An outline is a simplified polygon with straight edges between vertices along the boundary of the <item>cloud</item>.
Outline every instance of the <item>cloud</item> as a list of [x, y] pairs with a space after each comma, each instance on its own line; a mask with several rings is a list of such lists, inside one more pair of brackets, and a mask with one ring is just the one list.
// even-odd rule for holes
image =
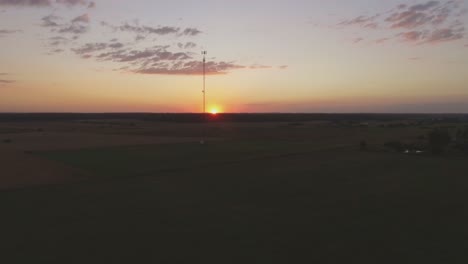
[[59, 33], [68, 33], [77, 35], [86, 33], [88, 31], [88, 27], [86, 26], [73, 23], [73, 24], [66, 26], [63, 27], [58, 30]]
[[[192, 52], [174, 52], [170, 50], [171, 47], [167, 45], [159, 46], [143, 49], [137, 49], [126, 46], [114, 40], [108, 43], [87, 43], [78, 48], [71, 49], [73, 52], [83, 58], [88, 59], [94, 58], [97, 61], [109, 61], [120, 65], [119, 69], [124, 69], [130, 72], [141, 74], [170, 75], [199, 75], [203, 73], [203, 64], [201, 60], [194, 57]], [[270, 66], [260, 65], [255, 65], [248, 67], [233, 62], [219, 61], [208, 61], [206, 64], [206, 74], [215, 75], [226, 74], [233, 70], [249, 68], [252, 69], [271, 68]], [[187, 43], [183, 44], [184, 48]], [[192, 44], [187, 45], [192, 47]]]
[[428, 35], [426, 37], [424, 40], [427, 43], [435, 44], [436, 43], [451, 41], [462, 39], [464, 36], [464, 30], [458, 29], [448, 28], [444, 28], [442, 29], [438, 29], [432, 32]]
[[90, 19], [87, 13], [82, 15], [74, 18], [68, 23], [60, 23], [64, 20], [60, 17], [55, 15], [50, 15], [46, 16], [41, 19], [42, 21], [41, 26], [46, 28], [50, 28], [52, 33], [53, 32], [61, 33], [68, 34], [66, 33], [78, 35], [86, 33], [89, 29], [88, 23]]
[[60, 36], [56, 36], [54, 37], [50, 37], [49, 40], [50, 41], [49, 45], [52, 46], [57, 46], [67, 44], [71, 41], [70, 39]]
[[135, 40], [136, 42], [141, 41], [146, 39], [146, 37], [142, 35], [137, 35], [135, 38]]
[[[5, 84], [10, 84], [15, 82], [17, 82], [13, 80], [1, 79], [0, 77], [0, 85]], [[9, 74], [5, 73], [0, 73], [0, 76], [6, 76]]]
[[364, 40], [362, 37], [357, 37], [359, 38], [355, 38], [353, 41], [354, 44], [355, 42], [355, 44], [360, 42]]
[[41, 24], [42, 27], [57, 27], [61, 25], [56, 21], [61, 19], [60, 17], [53, 15], [49, 15], [42, 18], [41, 19], [42, 23]]
[[113, 43], [112, 43], [107, 46], [114, 49], [119, 49], [124, 47], [124, 44], [117, 42]]
[[14, 30], [0, 29], [0, 37], [17, 33], [22, 32], [21, 30]]
[[366, 27], [370, 28], [374, 28], [377, 27], [376, 19], [380, 17], [380, 14], [375, 14], [377, 15], [369, 16], [359, 16], [355, 18], [351, 19], [344, 20], [339, 23], [338, 22], [338, 26], [354, 26], [354, 25]]
[[193, 42], [187, 42], [185, 43], [178, 43], [177, 46], [181, 49], [192, 49], [198, 46], [197, 45], [197, 44]]
[[203, 32], [195, 28], [188, 28], [184, 29], [181, 33], [180, 31], [179, 35], [185, 36], [183, 35], [188, 36], [194, 36], [198, 35], [202, 33]]
[[[195, 57], [196, 53], [189, 51], [199, 46], [194, 41], [180, 42], [171, 47], [171, 45], [154, 45], [144, 48], [141, 41], [151, 37], [157, 36], [158, 40], [164, 37], [193, 37], [203, 33], [195, 27], [153, 26], [140, 25], [137, 20], [133, 23], [125, 23], [116, 26], [102, 21], [101, 26], [112, 29], [113, 33], [122, 38], [123, 33], [134, 34], [134, 38], [138, 45], [133, 46], [129, 43], [121, 43], [118, 38], [112, 38], [107, 42], [90, 42], [72, 46], [67, 49], [81, 58], [93, 60], [97, 62], [110, 62], [116, 66], [116, 70], [122, 70], [133, 73], [142, 74], [167, 75], [199, 75], [203, 73], [203, 63], [199, 57]], [[65, 49], [61, 46], [71, 43], [75, 44], [79, 35], [88, 31], [90, 19], [88, 13], [67, 20], [55, 15], [50, 15], [42, 18], [41, 26], [48, 29], [57, 35], [48, 39], [49, 54], [64, 53]], [[223, 61], [212, 59], [205, 63], [205, 73], [211, 75], [227, 74], [235, 69], [267, 69], [273, 67], [265, 65], [255, 64], [249, 67], [239, 64], [234, 61]], [[82, 4], [87, 1], [61, 1], [62, 4], [77, 5]], [[287, 67], [282, 65], [283, 69]]]
[[91, 1], [81, 0], [26, 0], [0, 0], [0, 6], [15, 6], [36, 7], [47, 7], [52, 6], [56, 4], [59, 5], [63, 5], [71, 7], [72, 6], [76, 6], [80, 5], [82, 6], [86, 6], [89, 8], [95, 7], [95, 3]]
[[142, 26], [137, 24], [133, 25], [126, 23], [122, 24], [124, 25], [116, 26], [112, 25], [106, 22], [101, 22], [101, 25], [109, 27], [115, 31], [128, 32], [141, 35], [146, 35], [153, 34], [162, 36], [166, 35], [189, 36], [197, 36], [203, 32], [195, 28], [188, 28], [182, 29], [178, 27], [166, 26], [150, 27], [152, 26]]
[[380, 39], [376, 39], [375, 42], [377, 44], [382, 44], [386, 43], [389, 39], [390, 38], [378, 38]]
[[57, 3], [66, 5], [70, 6], [81, 5], [87, 6], [89, 4], [88, 1], [82, 0], [56, 0]]
[[108, 46], [108, 44], [104, 43], [88, 43], [83, 46], [79, 48], [73, 49], [71, 50], [76, 53], [75, 54], [83, 56], [84, 55], [98, 51], [100, 51], [106, 49]]
[[254, 64], [248, 67], [251, 69], [270, 69], [273, 67], [271, 66], [258, 64]]
[[439, 1], [429, 1], [429, 2], [421, 4], [417, 4], [409, 7], [408, 10], [413, 11], [425, 11], [430, 9], [434, 7], [439, 5], [440, 4]]
[[420, 26], [425, 25], [430, 22], [431, 22], [432, 18], [431, 14], [427, 14], [422, 12], [408, 11], [404, 11], [406, 12], [398, 13], [398, 12], [393, 14], [385, 20], [391, 23], [391, 28], [401, 28], [412, 29]]
[[400, 36], [402, 40], [410, 42], [416, 42], [422, 39], [424, 35], [424, 33], [420, 31], [410, 31], [408, 32], [400, 33], [399, 36]]
[[[134, 72], [144, 74], [169, 75], [203, 75], [203, 63], [200, 61], [196, 61], [194, 60], [183, 63], [178, 64], [171, 67], [167, 67], [167, 65], [163, 64], [139, 69]], [[247, 68], [244, 66], [238, 65], [232, 62], [207, 62], [205, 66], [205, 73], [208, 75], [222, 75], [226, 74], [231, 70]]]
[[90, 21], [89, 15], [88, 14], [84, 14], [82, 15], [77, 17], [71, 20], [73, 21], [70, 22], [75, 23], [89, 23]]
[[49, 6], [51, 5], [51, 1], [49, 0], [0, 0], [0, 6], [27, 6], [40, 7]]
[[462, 1], [456, 0], [444, 1], [446, 2], [436, 1], [429, 1], [410, 5], [402, 4], [398, 6], [386, 13], [367, 16], [362, 15], [351, 19], [343, 20], [337, 24], [342, 27], [351, 27], [349, 26], [371, 29], [378, 31], [385, 34], [373, 42], [380, 44], [395, 38], [404, 42], [410, 42], [418, 44], [433, 44], [454, 41], [464, 38], [465, 34], [465, 27], [460, 21], [466, 11]]

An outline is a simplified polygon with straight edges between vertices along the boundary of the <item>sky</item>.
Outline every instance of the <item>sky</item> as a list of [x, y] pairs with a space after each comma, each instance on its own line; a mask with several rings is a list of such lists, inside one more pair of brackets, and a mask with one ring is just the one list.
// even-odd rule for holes
[[239, 1], [205, 0], [201, 1], [185, 0], [0, 0], [0, 112], [202, 112], [203, 67], [201, 51], [207, 50], [206, 65], [207, 107], [221, 112], [354, 113], [468, 113], [468, 0], [388, 0], [384, 1], [362, 0], [261, 0]]

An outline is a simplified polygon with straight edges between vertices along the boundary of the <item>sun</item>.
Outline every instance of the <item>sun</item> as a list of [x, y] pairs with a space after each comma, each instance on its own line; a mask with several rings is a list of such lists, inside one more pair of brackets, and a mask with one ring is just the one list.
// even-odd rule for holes
[[217, 115], [219, 113], [219, 109], [215, 107], [214, 107], [210, 109], [210, 113], [213, 115]]

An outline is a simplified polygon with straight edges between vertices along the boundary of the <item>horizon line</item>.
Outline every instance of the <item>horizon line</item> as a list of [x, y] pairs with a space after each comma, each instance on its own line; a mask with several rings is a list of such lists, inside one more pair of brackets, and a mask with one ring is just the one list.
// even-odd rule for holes
[[[270, 114], [303, 115], [316, 115], [320, 114], [329, 115], [357, 115], [361, 114], [380, 115], [378, 114], [385, 115], [468, 115], [468, 112], [222, 112], [215, 115], [241, 115]], [[0, 115], [16, 114], [20, 115], [33, 114], [81, 114], [85, 115], [102, 114], [107, 114], [111, 115], [118, 114], [160, 114], [181, 115], [185, 114], [196, 115], [212, 115], [211, 113], [193, 112], [50, 112], [44, 111], [46, 112], [0, 112]]]

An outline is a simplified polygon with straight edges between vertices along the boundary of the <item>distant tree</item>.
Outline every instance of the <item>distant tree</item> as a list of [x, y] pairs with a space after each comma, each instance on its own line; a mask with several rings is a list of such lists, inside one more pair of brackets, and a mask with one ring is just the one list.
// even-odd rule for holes
[[439, 129], [435, 129], [430, 132], [428, 136], [429, 140], [429, 145], [432, 152], [432, 153], [437, 155], [442, 154], [450, 142], [451, 141], [451, 137], [448, 131], [446, 130]]

